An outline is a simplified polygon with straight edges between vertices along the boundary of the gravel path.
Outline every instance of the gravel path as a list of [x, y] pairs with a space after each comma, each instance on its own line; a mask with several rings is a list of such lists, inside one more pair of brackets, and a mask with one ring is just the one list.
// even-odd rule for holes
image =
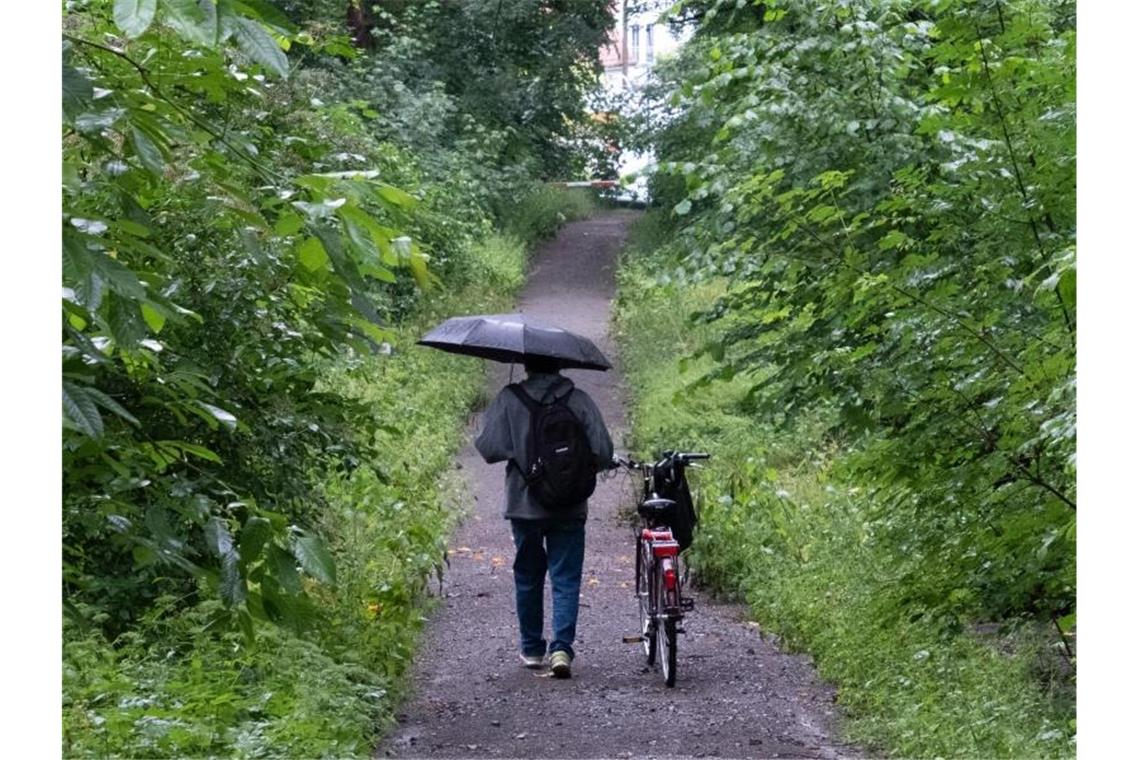
[[[631, 504], [632, 487], [625, 477], [602, 480], [590, 503], [586, 557], [573, 679], [560, 680], [520, 667], [511, 565], [514, 553], [508, 524], [501, 516], [503, 465], [487, 466], [469, 444], [456, 460], [474, 499], [473, 511], [453, 537], [444, 589], [446, 600], [428, 626], [414, 671], [414, 691], [376, 757], [475, 758], [669, 758], [681, 757], [836, 758], [858, 754], [830, 737], [836, 713], [832, 691], [817, 679], [807, 659], [783, 654], [746, 620], [741, 607], [719, 603], [696, 592], [696, 610], [688, 616], [678, 643], [677, 688], [666, 689], [658, 669], [647, 670], [639, 645], [622, 643], [622, 636], [637, 634], [637, 614], [631, 591], [632, 530], [618, 515]], [[537, 253], [520, 309], [590, 337], [614, 361], [618, 352], [608, 333], [616, 256], [635, 213], [615, 212], [569, 224]], [[621, 452], [626, 427], [620, 367], [605, 373], [573, 371], [566, 373], [595, 399]], [[507, 367], [491, 365], [487, 374], [492, 395], [507, 381]], [[548, 633], [550, 595], [546, 594]]]

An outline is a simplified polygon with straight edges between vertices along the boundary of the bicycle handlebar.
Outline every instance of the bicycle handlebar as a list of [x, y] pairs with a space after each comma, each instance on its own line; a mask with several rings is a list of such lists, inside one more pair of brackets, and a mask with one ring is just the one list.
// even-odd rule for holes
[[706, 460], [710, 458], [710, 454], [702, 452], [692, 452], [688, 453], [678, 453], [674, 455], [677, 458], [687, 462], [701, 460]]
[[632, 459], [614, 455], [612, 459], [613, 464], [630, 470], [653, 466], [662, 466], [672, 462], [676, 462], [685, 465], [698, 460], [706, 460], [710, 458], [710, 454], [702, 452], [680, 452], [666, 451], [661, 454], [661, 460], [655, 463], [639, 462]]

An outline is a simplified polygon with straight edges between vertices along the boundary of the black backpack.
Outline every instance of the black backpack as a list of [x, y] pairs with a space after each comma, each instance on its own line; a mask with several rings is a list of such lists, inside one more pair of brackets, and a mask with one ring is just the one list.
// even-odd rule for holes
[[569, 393], [548, 404], [535, 401], [518, 383], [507, 386], [528, 409], [530, 424], [526, 463], [515, 462], [523, 476], [530, 494], [538, 504], [551, 511], [565, 511], [586, 500], [595, 491], [597, 466], [583, 425], [568, 405]]

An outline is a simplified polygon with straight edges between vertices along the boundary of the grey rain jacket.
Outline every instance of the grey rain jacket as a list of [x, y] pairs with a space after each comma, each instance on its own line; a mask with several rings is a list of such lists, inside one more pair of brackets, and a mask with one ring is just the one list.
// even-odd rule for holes
[[[524, 404], [504, 387], [482, 416], [482, 429], [473, 444], [488, 463], [507, 461], [504, 517], [508, 519], [584, 519], [588, 513], [586, 500], [570, 509], [553, 513], [536, 503], [528, 494], [519, 467], [511, 467], [509, 460], [525, 460], [530, 429], [529, 412]], [[533, 399], [546, 403], [569, 394], [568, 406], [582, 424], [598, 464], [599, 472], [609, 468], [613, 453], [613, 444], [602, 417], [592, 399], [584, 392], [576, 388], [571, 380], [559, 374], [533, 373], [519, 384]]]

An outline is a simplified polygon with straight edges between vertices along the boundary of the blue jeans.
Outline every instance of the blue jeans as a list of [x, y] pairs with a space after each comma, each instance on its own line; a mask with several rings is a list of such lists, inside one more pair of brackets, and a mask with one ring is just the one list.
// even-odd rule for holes
[[511, 520], [511, 524], [516, 551], [513, 567], [516, 591], [516, 602], [522, 653], [527, 656], [541, 656], [547, 653], [547, 643], [543, 637], [543, 597], [546, 573], [549, 569], [552, 591], [553, 638], [548, 652], [563, 651], [574, 657], [572, 644], [575, 638], [579, 604], [579, 596], [584, 556], [585, 520]]

